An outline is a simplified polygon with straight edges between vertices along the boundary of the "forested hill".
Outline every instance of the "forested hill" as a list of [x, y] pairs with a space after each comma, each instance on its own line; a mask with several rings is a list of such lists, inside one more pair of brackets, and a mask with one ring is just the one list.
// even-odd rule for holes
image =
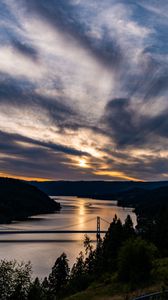
[[47, 213], [56, 211], [60, 209], [60, 204], [49, 198], [45, 193], [41, 191], [37, 188], [23, 181], [14, 179], [6, 178], [0, 178], [0, 223], [6, 223], [15, 220], [23, 219], [29, 216], [43, 213]]
[[70, 196], [76, 196], [93, 197], [98, 198], [102, 196], [103, 197], [107, 197], [114, 193], [116, 193], [134, 189], [136, 188], [149, 189], [153, 189], [164, 186], [168, 186], [168, 181], [150, 182], [144, 182], [122, 181], [51, 181], [49, 182], [30, 182], [34, 185], [49, 195]]
[[168, 188], [166, 185], [165, 187], [161, 187], [153, 189], [154, 190], [137, 189], [133, 189], [128, 191], [122, 192], [116, 194], [115, 197], [118, 201], [118, 205], [126, 207], [131, 207], [135, 208], [135, 211], [138, 216], [144, 217], [153, 218], [159, 214], [161, 210], [163, 210], [168, 209]]

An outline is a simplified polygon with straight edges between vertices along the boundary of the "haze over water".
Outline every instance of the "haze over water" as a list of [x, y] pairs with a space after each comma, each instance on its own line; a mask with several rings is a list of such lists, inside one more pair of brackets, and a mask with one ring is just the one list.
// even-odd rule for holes
[[[10, 224], [0, 226], [1, 230], [7, 230], [11, 229], [20, 230], [52, 230], [56, 229], [65, 230], [96, 230], [96, 217], [99, 216], [109, 222], [111, 222], [115, 214], [120, 218], [122, 222], [123, 222], [128, 214], [130, 215], [135, 225], [136, 223], [136, 217], [131, 208], [125, 208], [117, 207], [115, 202], [104, 200], [97, 200], [73, 197], [59, 197], [58, 200], [62, 205], [62, 209], [60, 213], [41, 215], [36, 216], [27, 221], [17, 222]], [[63, 252], [67, 254], [69, 261], [71, 267], [75, 260], [75, 259], [81, 250], [83, 250], [83, 244], [84, 234], [19, 234], [7, 235], [0, 236], [1, 241], [4, 240], [9, 242], [0, 243], [0, 259], [15, 259], [19, 261], [31, 261], [34, 275], [42, 278], [48, 275], [57, 257]], [[109, 223], [101, 221], [101, 230], [107, 230]], [[96, 241], [96, 234], [90, 235], [92, 240]]]

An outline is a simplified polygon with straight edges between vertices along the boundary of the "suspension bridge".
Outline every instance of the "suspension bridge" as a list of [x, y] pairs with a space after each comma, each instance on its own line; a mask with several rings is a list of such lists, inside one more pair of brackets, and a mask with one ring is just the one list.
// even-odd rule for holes
[[[83, 229], [81, 230], [73, 229], [69, 229], [69, 228], [76, 227], [76, 228], [81, 225], [81, 223], [77, 223], [69, 225], [68, 224], [68, 230], [67, 227], [58, 227], [57, 229], [39, 230], [32, 230], [30, 229], [24, 230], [13, 229], [9, 228], [4, 230], [0, 230], [0, 236], [2, 236], [9, 235], [7, 236], [14, 235], [20, 235], [43, 234], [96, 234], [97, 243], [99, 242], [101, 238], [101, 234], [105, 234], [106, 232], [106, 230], [101, 230], [101, 221], [105, 222], [109, 225], [111, 223], [106, 220], [102, 218], [99, 216], [95, 217], [97, 218], [92, 218], [82, 223], [82, 225], [83, 225], [94, 220], [96, 221], [96, 229], [94, 230]], [[0, 239], [0, 243], [9, 242], [15, 242], [15, 240], [8, 240], [10, 239], [5, 240]], [[23, 239], [25, 240], [16, 240], [20, 242], [22, 241], [25, 242], [28, 240]], [[49, 242], [50, 240], [49, 240], [45, 240]], [[51, 240], [53, 243], [54, 240]]]

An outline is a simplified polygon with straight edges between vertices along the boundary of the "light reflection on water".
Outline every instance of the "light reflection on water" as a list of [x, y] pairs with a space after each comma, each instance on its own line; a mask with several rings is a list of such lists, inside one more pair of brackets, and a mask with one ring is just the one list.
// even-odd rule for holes
[[[57, 197], [62, 206], [62, 211], [58, 213], [35, 216], [26, 221], [18, 222], [14, 222], [11, 224], [0, 226], [1, 230], [15, 229], [16, 230], [52, 230], [56, 229], [65, 230], [96, 230], [96, 217], [99, 216], [108, 221], [111, 222], [115, 214], [120, 218], [122, 222], [123, 222], [129, 213], [135, 225], [136, 223], [136, 215], [133, 213], [131, 208], [125, 208], [117, 207], [115, 202], [107, 200], [97, 200], [73, 197]], [[21, 234], [12, 235], [6, 235], [0, 236], [0, 240], [5, 240], [6, 242], [0, 244], [0, 258], [23, 260], [32, 262], [34, 274], [41, 278], [48, 275], [56, 259], [62, 252], [66, 252], [71, 267], [76, 257], [83, 248], [83, 242], [84, 234]], [[102, 221], [101, 222], [101, 230], [107, 230], [108, 224]], [[92, 240], [96, 239], [95, 233], [90, 235]], [[28, 240], [29, 242], [20, 243], [19, 240]]]

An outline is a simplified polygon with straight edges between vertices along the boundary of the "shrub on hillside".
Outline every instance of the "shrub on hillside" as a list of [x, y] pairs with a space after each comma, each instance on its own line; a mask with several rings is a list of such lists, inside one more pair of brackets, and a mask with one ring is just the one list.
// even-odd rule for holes
[[156, 247], [152, 244], [140, 238], [133, 239], [131, 239], [125, 242], [125, 243], [121, 248], [119, 252], [118, 261], [118, 275], [120, 280], [124, 282], [128, 282], [133, 284], [137, 284], [139, 285], [149, 281], [153, 264], [154, 259], [157, 255], [157, 251]]

